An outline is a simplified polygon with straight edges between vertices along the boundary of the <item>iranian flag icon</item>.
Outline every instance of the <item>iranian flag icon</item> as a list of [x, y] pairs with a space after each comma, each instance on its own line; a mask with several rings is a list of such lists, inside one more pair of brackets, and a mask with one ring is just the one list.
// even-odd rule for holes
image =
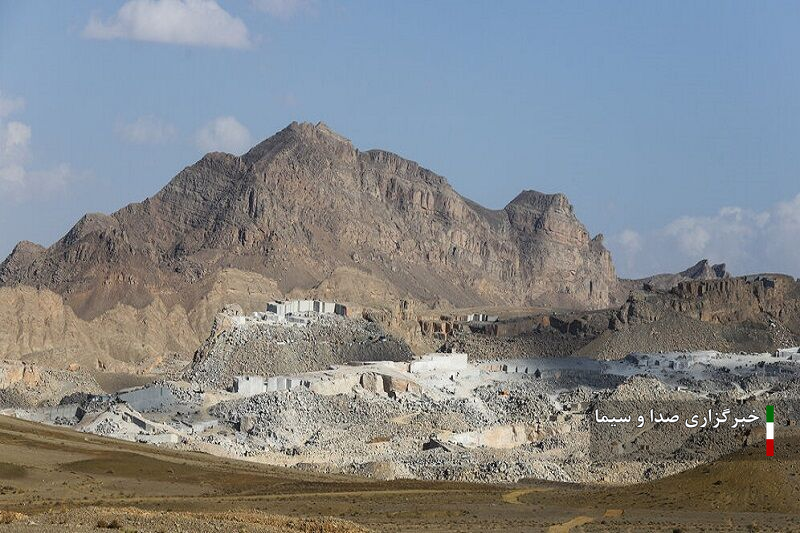
[[774, 456], [774, 406], [770, 405], [766, 405], [766, 455], [770, 457]]

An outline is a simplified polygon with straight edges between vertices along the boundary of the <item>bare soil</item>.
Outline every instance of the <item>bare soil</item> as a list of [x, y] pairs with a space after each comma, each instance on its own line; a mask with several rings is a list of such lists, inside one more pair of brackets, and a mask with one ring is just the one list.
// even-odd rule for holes
[[800, 526], [799, 435], [781, 427], [774, 458], [765, 458], [763, 447], [747, 449], [714, 463], [654, 482], [623, 487], [573, 485], [535, 482], [506, 485], [483, 485], [405, 481], [384, 482], [329, 475], [321, 475], [222, 459], [201, 454], [162, 450], [0, 417], [0, 531], [99, 531], [98, 526], [140, 531], [363, 531], [608, 531], [683, 531], [798, 530]]

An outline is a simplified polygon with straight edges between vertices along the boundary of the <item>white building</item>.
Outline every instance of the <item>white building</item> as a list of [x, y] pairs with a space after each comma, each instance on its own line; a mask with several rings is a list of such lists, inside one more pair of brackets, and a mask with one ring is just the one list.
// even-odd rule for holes
[[481, 313], [473, 313], [466, 316], [466, 322], [497, 322], [500, 317]]
[[334, 302], [328, 302], [317, 300], [293, 300], [279, 301], [281, 300], [268, 303], [266, 311], [277, 315], [279, 320], [281, 320], [288, 316], [306, 316], [312, 314], [335, 314], [347, 316], [347, 309], [344, 305]]
[[261, 376], [235, 376], [233, 384], [233, 392], [246, 395], [255, 395], [265, 392], [265, 387], [264, 378]]

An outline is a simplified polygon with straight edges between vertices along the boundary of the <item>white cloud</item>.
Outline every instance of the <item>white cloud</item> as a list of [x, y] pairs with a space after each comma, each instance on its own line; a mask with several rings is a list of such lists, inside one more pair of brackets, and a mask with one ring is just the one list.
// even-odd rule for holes
[[679, 249], [685, 254], [691, 256], [702, 256], [712, 238], [706, 226], [710, 223], [709, 219], [704, 219], [686, 216], [678, 219], [668, 224], [664, 230], [665, 234], [674, 238]]
[[765, 252], [769, 257], [780, 258], [781, 262], [769, 270], [779, 269], [782, 263], [794, 265], [794, 271], [789, 271], [800, 277], [800, 193], [792, 199], [778, 204], [770, 220], [770, 239], [766, 244]]
[[631, 236], [636, 233], [628, 229], [608, 240], [621, 275], [631, 277], [642, 277], [656, 273], [681, 271], [700, 259], [706, 258], [713, 262], [725, 262], [731, 271], [738, 273], [783, 272], [796, 276], [800, 275], [800, 193], [795, 198], [780, 202], [768, 210], [759, 212], [739, 207], [724, 207], [715, 214], [704, 216], [682, 216], [672, 221], [662, 228], [638, 236], [638, 240]]
[[250, 131], [232, 116], [223, 116], [215, 119], [208, 123], [197, 132], [195, 136], [195, 140], [198, 147], [207, 152], [214, 151], [220, 151], [237, 154], [245, 153], [252, 145]]
[[95, 39], [126, 39], [162, 43], [201, 46], [235, 48], [246, 48], [250, 46], [250, 36], [247, 28], [242, 20], [231, 15], [218, 5], [215, 0], [128, 0], [115, 15], [105, 21], [93, 14], [83, 32], [84, 37]]
[[769, 222], [769, 213], [759, 213], [736, 207], [724, 207], [716, 215], [697, 217], [684, 216], [669, 224], [664, 230], [664, 234], [686, 258], [697, 258], [706, 257], [713, 261], [728, 262], [732, 264], [745, 264], [755, 244], [764, 237], [763, 230]]
[[313, 0], [253, 0], [253, 4], [256, 8], [265, 12], [275, 17], [283, 19], [288, 19], [299, 13], [313, 11]]
[[29, 147], [31, 136], [31, 128], [26, 124], [19, 122], [13, 121], [8, 123], [0, 122], [0, 182], [11, 184], [21, 184], [25, 177], [25, 165], [29, 156]]
[[5, 116], [20, 110], [24, 107], [24, 100], [20, 98], [7, 98], [0, 95], [0, 194], [0, 199], [20, 199], [30, 194], [44, 193], [63, 188], [74, 175], [68, 165], [62, 164], [50, 170], [31, 170], [27, 168], [30, 161], [30, 148], [32, 137], [32, 130], [29, 125], [19, 121], [6, 121]]
[[25, 101], [24, 98], [18, 97], [10, 97], [4, 96], [2, 92], [0, 92], [0, 119], [4, 118], [9, 115], [23, 109], [25, 105]]
[[171, 124], [151, 115], [147, 115], [138, 118], [132, 122], [128, 123], [121, 123], [116, 126], [116, 133], [124, 140], [136, 144], [162, 144], [175, 138], [177, 131], [175, 127]]
[[[618, 270], [629, 272], [634, 267], [633, 258], [637, 257], [639, 251], [642, 247], [642, 237], [638, 232], [631, 229], [625, 229], [618, 235], [612, 235], [609, 240], [609, 246], [616, 245], [624, 251], [623, 257], [615, 257]], [[619, 268], [623, 265], [619, 264], [620, 259], [625, 262], [624, 268]]]

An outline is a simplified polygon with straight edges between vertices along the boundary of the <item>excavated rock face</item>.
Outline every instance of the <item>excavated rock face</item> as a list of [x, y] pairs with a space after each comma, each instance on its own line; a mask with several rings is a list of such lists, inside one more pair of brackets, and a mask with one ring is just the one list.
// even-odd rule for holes
[[795, 333], [800, 333], [800, 284], [790, 276], [778, 275], [753, 276], [689, 282], [682, 282], [672, 291], [679, 299], [672, 302], [673, 308], [702, 321], [723, 323], [768, 320], [779, 321]]
[[151, 304], [156, 296], [168, 306], [178, 303], [189, 311], [201, 295], [194, 288], [210, 274], [227, 267], [254, 272], [276, 280], [281, 291], [314, 288], [340, 266], [364, 271], [417, 300], [448, 302], [455, 305], [504, 304], [544, 304], [562, 307], [595, 308], [608, 306], [617, 281], [609, 252], [603, 247], [601, 235], [592, 240], [564, 195], [525, 191], [501, 210], [488, 210], [458, 195], [442, 177], [396, 155], [378, 150], [363, 152], [322, 124], [294, 123], [240, 157], [212, 152], [181, 172], [153, 198], [126, 207], [111, 215], [87, 214], [66, 236], [48, 249], [21, 243], [0, 267], [0, 285], [40, 285], [61, 294], [80, 317], [91, 319], [121, 303], [140, 308]]
[[616, 324], [637, 324], [654, 322], [675, 313], [703, 322], [718, 324], [733, 324], [785, 329], [789, 335], [800, 336], [800, 282], [789, 276], [773, 274], [680, 282], [676, 287], [667, 292], [653, 290], [633, 292], [617, 313]]

